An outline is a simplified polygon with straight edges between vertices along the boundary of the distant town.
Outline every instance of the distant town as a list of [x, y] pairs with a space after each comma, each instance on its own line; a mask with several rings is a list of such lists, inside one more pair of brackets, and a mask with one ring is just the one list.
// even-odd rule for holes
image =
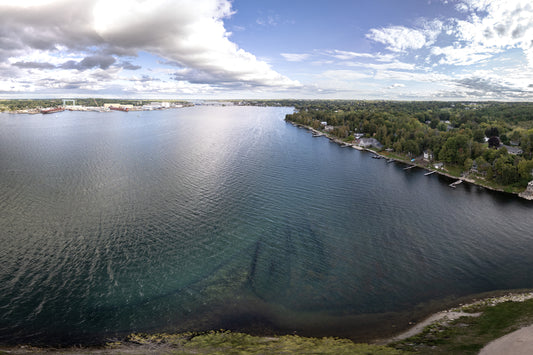
[[46, 114], [55, 113], [67, 110], [70, 111], [94, 111], [98, 112], [115, 111], [146, 111], [167, 109], [174, 108], [180, 108], [193, 105], [192, 103], [181, 101], [163, 101], [119, 100], [91, 99], [53, 99], [51, 100], [0, 100], [0, 111], [6, 111], [12, 113], [39, 114]]

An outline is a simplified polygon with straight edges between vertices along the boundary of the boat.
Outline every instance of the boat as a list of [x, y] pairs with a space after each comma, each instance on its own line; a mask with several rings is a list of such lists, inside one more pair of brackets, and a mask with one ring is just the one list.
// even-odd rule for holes
[[42, 109], [41, 108], [40, 113], [45, 114], [49, 114], [59, 112], [61, 112], [65, 110], [63, 107], [56, 107], [54, 108], [50, 108]]
[[125, 107], [120, 107], [110, 106], [109, 108], [110, 110], [121, 111], [128, 112], [129, 110], [129, 108]]

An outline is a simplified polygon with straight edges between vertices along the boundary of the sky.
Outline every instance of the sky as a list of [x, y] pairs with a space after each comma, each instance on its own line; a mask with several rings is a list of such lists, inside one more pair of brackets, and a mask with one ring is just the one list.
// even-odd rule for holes
[[533, 2], [527, 0], [199, 0], [0, 0], [0, 98], [54, 98], [93, 97], [185, 99], [274, 99], [453, 100], [478, 101], [482, 100], [533, 101]]

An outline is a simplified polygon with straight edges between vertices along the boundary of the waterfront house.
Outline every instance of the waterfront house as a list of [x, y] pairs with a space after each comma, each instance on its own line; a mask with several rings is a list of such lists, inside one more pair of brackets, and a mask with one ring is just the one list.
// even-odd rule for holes
[[360, 138], [358, 142], [359, 146], [366, 148], [369, 147], [374, 147], [378, 149], [382, 149], [384, 147], [383, 146], [377, 139], [373, 138]]
[[433, 160], [433, 154], [429, 151], [424, 151], [423, 154], [423, 158], [425, 161], [429, 161]]
[[515, 155], [519, 155], [523, 153], [522, 149], [519, 149], [521, 148], [515, 146], [503, 145], [507, 150], [509, 154]]
[[444, 163], [440, 162], [439, 163], [435, 163], [434, 166], [435, 169], [443, 169], [444, 165]]

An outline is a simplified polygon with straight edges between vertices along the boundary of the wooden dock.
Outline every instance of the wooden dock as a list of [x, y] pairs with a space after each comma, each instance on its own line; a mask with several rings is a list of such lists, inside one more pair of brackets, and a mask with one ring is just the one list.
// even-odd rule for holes
[[409, 166], [403, 169], [404, 170], [408, 170], [413, 168], [417, 166], [416, 165], [413, 165]]
[[435, 173], [437, 171], [431, 171], [426, 173], [423, 175], [428, 176]]
[[450, 184], [449, 187], [453, 188], [457, 188], [455, 187], [463, 182], [463, 180], [459, 179], [461, 180], [458, 180]]

